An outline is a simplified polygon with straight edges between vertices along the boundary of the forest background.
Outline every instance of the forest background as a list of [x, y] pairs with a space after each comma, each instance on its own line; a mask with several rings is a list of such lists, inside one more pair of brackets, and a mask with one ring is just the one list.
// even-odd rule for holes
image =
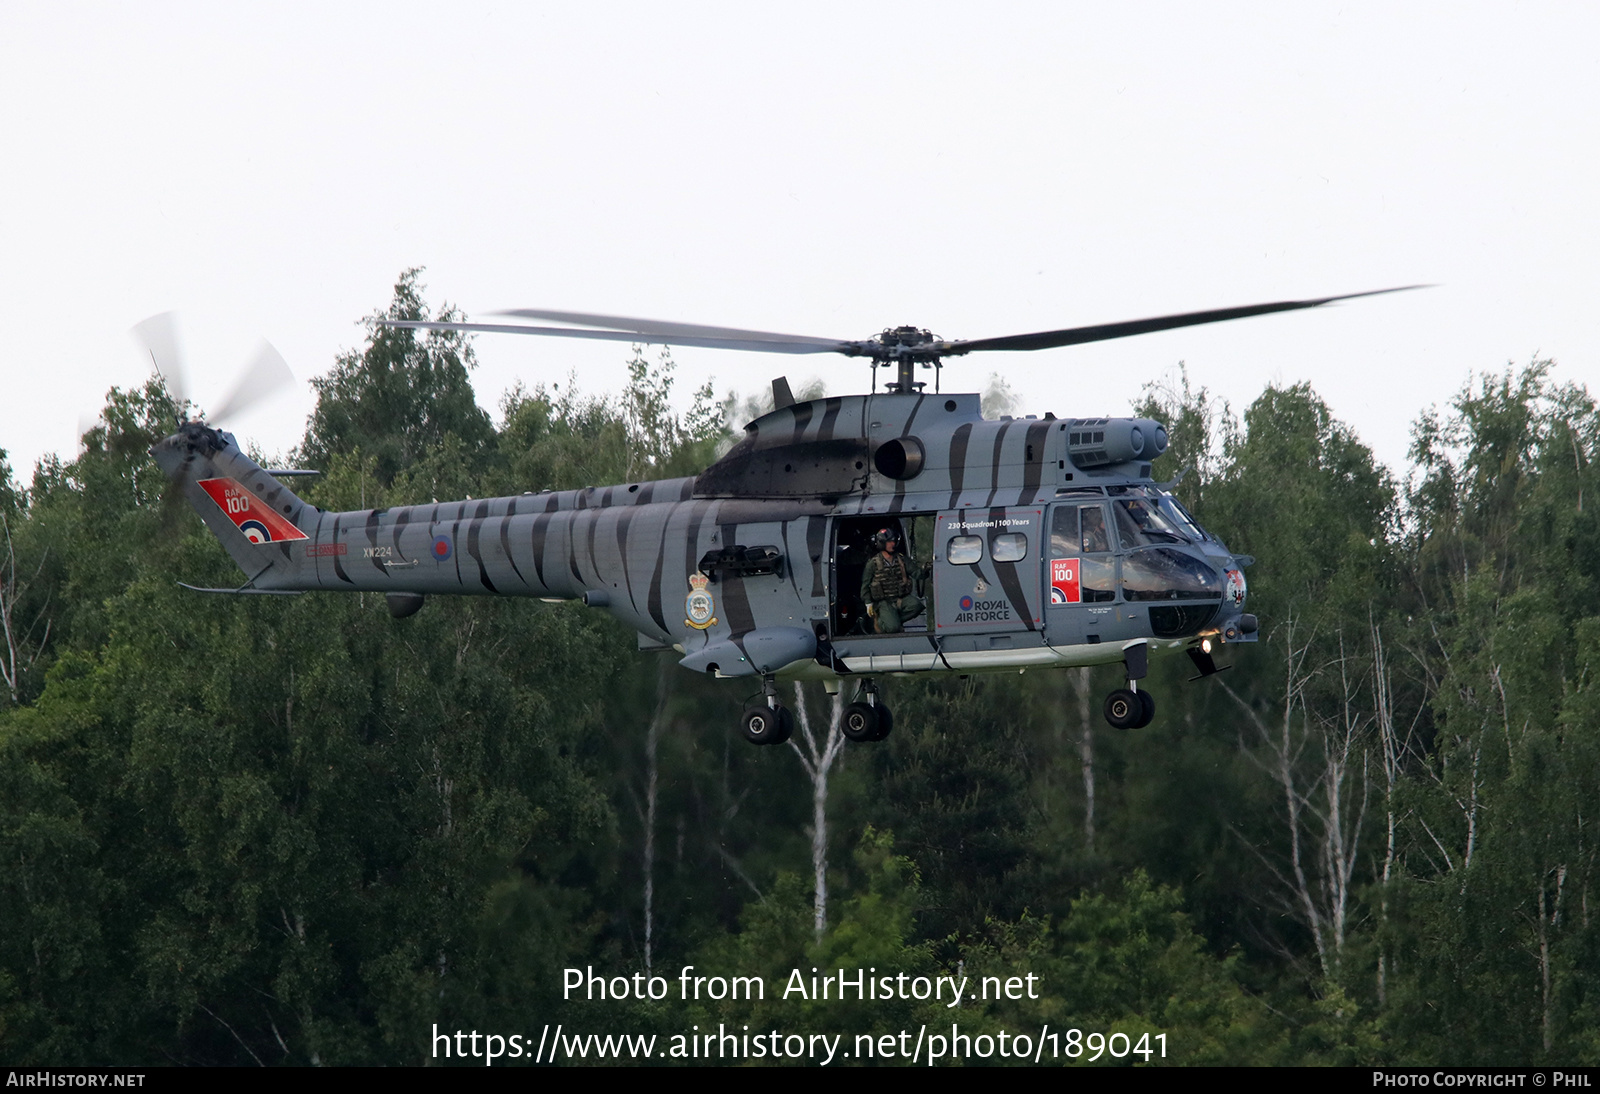
[[[1307, 385], [1268, 389], [1238, 416], [1183, 380], [1134, 409], [1167, 422], [1174, 446], [1159, 470], [1205, 527], [1257, 561], [1248, 574], [1262, 641], [1230, 655], [1235, 671], [1191, 684], [1186, 660], [1151, 666], [1159, 713], [1147, 730], [1110, 731], [1097, 708], [1119, 677], [1113, 669], [892, 680], [895, 732], [884, 744], [840, 746], [835, 705], [819, 690], [794, 697], [803, 723], [790, 747], [752, 749], [736, 731], [742, 689], [700, 679], [580, 604], [437, 597], [414, 619], [391, 620], [379, 596], [203, 597], [176, 586], [236, 583], [234, 566], [185, 505], [173, 506], [148, 450], [177, 412], [160, 383], [113, 392], [75, 460], [45, 459], [25, 487], [0, 459], [0, 673], [0, 1061], [10, 1064], [434, 1064], [431, 1030], [681, 1033], [707, 1023], [850, 1035], [950, 1023], [943, 1003], [778, 1001], [771, 992], [795, 968], [1039, 978], [1040, 998], [964, 1004], [963, 1031], [1166, 1033], [1167, 1063], [1600, 1064], [1600, 908], [1594, 904], [1600, 709], [1600, 418], [1586, 390], [1553, 384], [1539, 361], [1474, 378], [1418, 418], [1405, 476], [1381, 466]], [[671, 358], [634, 353], [627, 391], [611, 399], [568, 382], [507, 392], [498, 425], [475, 403], [472, 346], [459, 336], [368, 326], [367, 344], [336, 362], [293, 462], [326, 472], [302, 493], [323, 508], [347, 509], [694, 474], [761, 408], [699, 393], [687, 414], [673, 410]], [[563, 969], [676, 977], [682, 966], [767, 980], [766, 1002], [562, 1000]], [[401, 278], [386, 317], [430, 318], [414, 270]]]

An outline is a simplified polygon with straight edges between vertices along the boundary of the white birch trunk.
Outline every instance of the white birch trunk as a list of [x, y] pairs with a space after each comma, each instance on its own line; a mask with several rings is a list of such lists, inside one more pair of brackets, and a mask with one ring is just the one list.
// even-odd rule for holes
[[644, 969], [648, 976], [652, 971], [654, 932], [653, 899], [654, 893], [653, 876], [658, 795], [658, 747], [661, 734], [665, 726], [669, 692], [668, 683], [668, 661], [662, 659], [658, 674], [656, 707], [647, 731], [645, 746], [646, 769], [645, 804], [643, 812], [643, 946]]
[[1080, 726], [1079, 752], [1085, 799], [1084, 814], [1084, 833], [1086, 850], [1092, 853], [1095, 848], [1095, 775], [1093, 749], [1093, 732], [1091, 696], [1092, 690], [1091, 670], [1084, 666], [1071, 675], [1073, 687], [1076, 694]]
[[812, 783], [813, 791], [812, 853], [814, 877], [814, 932], [819, 941], [825, 933], [827, 924], [827, 803], [829, 774], [844, 745], [842, 726], [844, 703], [842, 690], [833, 696], [828, 727], [825, 736], [819, 740], [813, 729], [802, 686], [798, 681], [795, 685], [795, 711], [800, 740], [789, 741]]

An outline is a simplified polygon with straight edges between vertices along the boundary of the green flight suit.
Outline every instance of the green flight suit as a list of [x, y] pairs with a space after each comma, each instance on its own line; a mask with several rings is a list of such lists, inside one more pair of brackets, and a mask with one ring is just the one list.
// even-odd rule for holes
[[914, 595], [910, 562], [898, 553], [887, 557], [882, 551], [869, 558], [864, 569], [860, 597], [869, 607], [869, 615], [873, 618], [875, 634], [901, 633], [905, 623], [923, 613], [924, 605], [920, 598]]

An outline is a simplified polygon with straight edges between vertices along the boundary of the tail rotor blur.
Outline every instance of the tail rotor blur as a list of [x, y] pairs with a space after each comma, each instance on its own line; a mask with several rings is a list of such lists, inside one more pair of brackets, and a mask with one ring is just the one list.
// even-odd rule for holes
[[[270, 343], [263, 341], [249, 362], [243, 367], [231, 388], [210, 414], [202, 416], [209, 422], [224, 422], [251, 409], [271, 396], [294, 383], [294, 376], [284, 358]], [[129, 332], [143, 350], [177, 406], [180, 426], [191, 404], [189, 377], [177, 334], [176, 312], [165, 312], [150, 317], [132, 328]]]
[[239, 377], [232, 389], [215, 409], [212, 416], [217, 420], [224, 421], [255, 406], [280, 390], [294, 385], [294, 376], [284, 358], [270, 343], [263, 340], [254, 356]]
[[178, 341], [176, 325], [176, 313], [169, 311], [149, 317], [132, 328], [129, 333], [141, 346], [177, 407], [178, 423], [182, 424], [183, 416], [188, 404], [187, 378]]
[[[294, 376], [284, 358], [270, 343], [263, 340], [250, 360], [238, 373], [235, 381], [210, 414], [202, 414], [192, 405], [189, 376], [179, 344], [175, 312], [165, 312], [146, 319], [131, 329], [130, 333], [152, 365], [175, 406], [177, 431], [197, 429], [210, 433], [212, 423], [223, 423], [253, 408], [294, 383]], [[164, 493], [163, 503], [167, 524], [173, 525], [187, 507], [183, 495], [189, 485], [187, 471], [178, 471]], [[147, 439], [141, 447], [159, 445], [166, 431]], [[80, 430], [80, 447], [84, 434], [95, 426], [90, 423]]]

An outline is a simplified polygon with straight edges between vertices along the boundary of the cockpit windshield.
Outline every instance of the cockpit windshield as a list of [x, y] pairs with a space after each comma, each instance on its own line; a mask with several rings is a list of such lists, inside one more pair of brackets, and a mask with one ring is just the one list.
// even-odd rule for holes
[[1106, 489], [1113, 497], [1113, 513], [1124, 548], [1174, 543], [1199, 543], [1211, 538], [1174, 496], [1154, 488], [1113, 486]]
[[1157, 494], [1157, 500], [1162, 512], [1177, 526], [1185, 531], [1189, 539], [1196, 542], [1208, 540], [1210, 536], [1193, 518], [1178, 500], [1170, 494]]
[[1125, 548], [1140, 546], [1188, 542], [1190, 538], [1160, 509], [1152, 498], [1124, 498], [1113, 502], [1113, 508], [1120, 538]]

